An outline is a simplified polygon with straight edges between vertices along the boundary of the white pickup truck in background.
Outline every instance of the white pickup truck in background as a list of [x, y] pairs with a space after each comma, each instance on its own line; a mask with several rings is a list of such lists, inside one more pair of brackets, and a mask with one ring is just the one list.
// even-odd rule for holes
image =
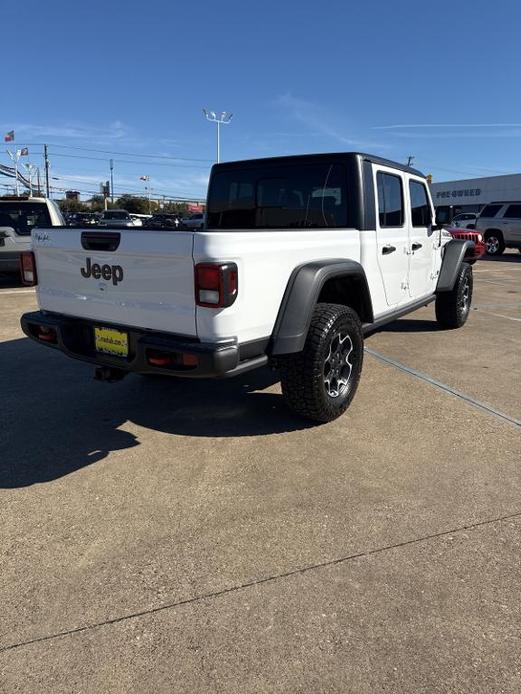
[[66, 224], [57, 204], [53, 201], [45, 198], [22, 196], [5, 196], [0, 198], [0, 272], [13, 273], [20, 273], [20, 253], [31, 249], [31, 233], [34, 228], [60, 226]]
[[355, 394], [363, 365], [363, 334], [435, 300], [437, 320], [443, 328], [462, 326], [468, 317], [472, 294], [472, 269], [464, 260], [473, 243], [451, 239], [435, 221], [428, 185], [420, 172], [387, 160], [357, 152], [298, 156], [220, 164], [213, 167], [208, 191], [206, 228], [195, 231], [43, 229], [33, 231], [33, 253], [23, 254], [23, 281], [36, 285], [40, 310], [22, 316], [23, 331], [32, 339], [96, 366], [96, 376], [103, 380], [117, 380], [130, 371], [184, 377], [229, 377], [269, 363], [280, 370], [283, 395], [296, 413], [316, 421], [330, 421], [344, 412]]

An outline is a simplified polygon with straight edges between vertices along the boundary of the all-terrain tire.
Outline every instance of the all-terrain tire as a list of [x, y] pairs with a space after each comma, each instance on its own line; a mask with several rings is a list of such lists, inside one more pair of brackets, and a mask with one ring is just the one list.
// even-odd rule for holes
[[472, 269], [469, 264], [464, 262], [461, 265], [454, 287], [451, 291], [442, 292], [437, 295], [435, 306], [436, 320], [441, 327], [450, 329], [462, 327], [465, 323], [468, 317], [471, 308], [473, 285], [473, 278]]
[[329, 422], [343, 414], [349, 406], [355, 394], [360, 378], [363, 360], [363, 334], [360, 320], [355, 311], [343, 305], [327, 303], [318, 303], [314, 310], [304, 349], [299, 353], [283, 356], [279, 361], [282, 391], [284, 397], [289, 408], [302, 417], [318, 422]]
[[502, 233], [499, 231], [487, 231], [484, 236], [487, 255], [496, 256], [501, 255], [504, 251], [506, 246], [505, 245]]

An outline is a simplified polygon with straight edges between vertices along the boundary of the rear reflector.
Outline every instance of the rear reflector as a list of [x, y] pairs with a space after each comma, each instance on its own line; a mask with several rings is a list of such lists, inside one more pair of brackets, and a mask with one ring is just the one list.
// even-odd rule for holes
[[20, 255], [20, 264], [21, 278], [24, 285], [31, 286], [37, 285], [37, 276], [35, 258], [33, 251], [23, 251]]
[[199, 363], [199, 358], [195, 355], [178, 352], [169, 352], [154, 350], [147, 350], [147, 360], [150, 365], [160, 367], [177, 367], [181, 366], [188, 367], [196, 367]]
[[42, 326], [38, 326], [37, 336], [39, 340], [53, 344], [57, 342], [57, 334], [55, 329], [47, 326]]
[[236, 263], [200, 263], [195, 266], [195, 292], [196, 304], [199, 306], [213, 308], [221, 308], [231, 306], [234, 302], [238, 293], [238, 271]]

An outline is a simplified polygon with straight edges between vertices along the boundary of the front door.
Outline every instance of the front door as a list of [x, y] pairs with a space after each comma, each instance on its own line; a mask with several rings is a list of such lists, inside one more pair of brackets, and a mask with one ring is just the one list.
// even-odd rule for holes
[[435, 283], [434, 268], [435, 248], [438, 241], [438, 236], [432, 229], [433, 214], [425, 184], [419, 179], [410, 178], [408, 186], [409, 201], [408, 208], [410, 216], [409, 271], [409, 296], [413, 299], [420, 298], [433, 292]]
[[404, 177], [394, 169], [387, 169], [383, 167], [374, 167], [375, 181], [375, 187], [377, 194], [378, 215], [376, 224], [377, 234], [377, 259], [388, 307], [399, 305], [408, 301], [408, 247], [409, 243], [407, 223], [405, 212]]

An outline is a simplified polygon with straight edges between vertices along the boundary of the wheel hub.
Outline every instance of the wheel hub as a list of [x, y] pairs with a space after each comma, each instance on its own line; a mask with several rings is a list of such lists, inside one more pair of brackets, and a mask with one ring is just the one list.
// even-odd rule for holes
[[486, 247], [488, 252], [490, 253], [494, 253], [498, 251], [499, 247], [499, 241], [497, 237], [493, 236], [489, 236], [486, 240]]
[[323, 377], [323, 381], [326, 392], [330, 397], [335, 398], [339, 397], [345, 393], [348, 388], [353, 368], [352, 360], [353, 345], [350, 336], [346, 333], [339, 332], [332, 337], [329, 347], [329, 351], [324, 363]]

